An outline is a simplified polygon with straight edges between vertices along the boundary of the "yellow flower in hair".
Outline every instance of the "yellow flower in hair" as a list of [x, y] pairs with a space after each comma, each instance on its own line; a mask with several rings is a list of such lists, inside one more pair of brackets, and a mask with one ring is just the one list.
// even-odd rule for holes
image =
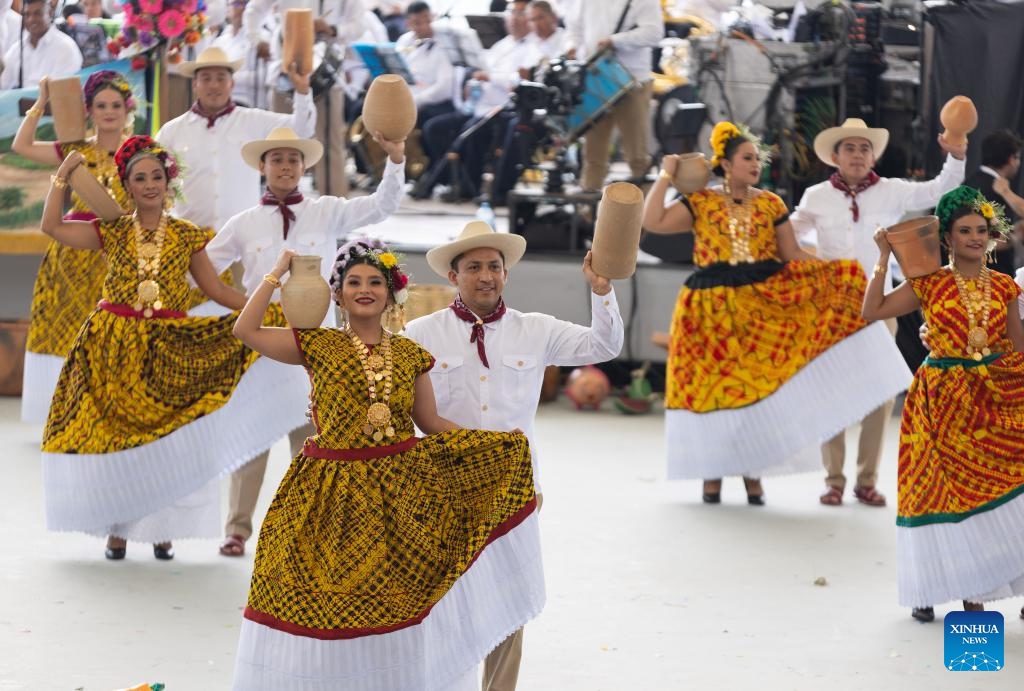
[[385, 269], [390, 269], [394, 267], [398, 264], [397, 258], [390, 252], [384, 252], [379, 255], [380, 262]]
[[740, 131], [738, 127], [732, 123], [727, 121], [723, 121], [716, 124], [711, 134], [710, 141], [711, 147], [715, 158], [720, 159], [724, 157], [725, 147], [726, 143], [731, 139], [740, 135]]
[[995, 211], [991, 203], [985, 202], [980, 205], [978, 209], [980, 213], [985, 219], [990, 220], [995, 217]]

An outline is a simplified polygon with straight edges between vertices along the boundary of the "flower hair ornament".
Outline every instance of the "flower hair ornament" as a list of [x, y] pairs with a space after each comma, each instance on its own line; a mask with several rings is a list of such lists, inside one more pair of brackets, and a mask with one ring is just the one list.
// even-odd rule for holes
[[719, 166], [726, 157], [725, 153], [728, 143], [735, 138], [741, 138], [752, 143], [757, 151], [759, 162], [762, 167], [766, 165], [771, 161], [772, 153], [769, 147], [758, 137], [751, 132], [747, 126], [742, 124], [738, 125], [728, 121], [721, 121], [714, 126], [710, 138], [710, 142], [713, 156], [710, 162], [712, 168]]
[[1012, 234], [1012, 225], [1007, 218], [1005, 208], [1002, 204], [990, 201], [978, 190], [972, 187], [961, 185], [942, 196], [936, 208], [935, 213], [940, 223], [940, 235], [947, 233], [953, 216], [959, 209], [968, 208], [987, 220], [991, 234], [998, 234], [999, 238], [990, 239], [988, 250], [994, 249], [995, 239], [1008, 239]]
[[87, 103], [91, 103], [97, 93], [108, 88], [112, 89], [120, 93], [125, 102], [126, 109], [130, 112], [134, 111], [136, 105], [131, 87], [125, 77], [120, 73], [113, 70], [99, 70], [89, 76], [83, 88], [83, 94]]
[[175, 179], [179, 173], [179, 168], [175, 156], [167, 149], [150, 137], [145, 135], [135, 135], [127, 139], [116, 152], [115, 157], [118, 173], [122, 183], [126, 180], [130, 164], [137, 158], [143, 156], [149, 156], [157, 159], [163, 167], [169, 181]]
[[403, 271], [400, 263], [401, 255], [393, 252], [381, 240], [362, 237], [347, 242], [339, 248], [329, 282], [333, 293], [341, 288], [344, 274], [347, 268], [354, 263], [367, 263], [381, 271], [385, 278], [390, 293], [396, 305], [401, 306], [408, 300], [409, 294], [408, 288], [409, 276]]

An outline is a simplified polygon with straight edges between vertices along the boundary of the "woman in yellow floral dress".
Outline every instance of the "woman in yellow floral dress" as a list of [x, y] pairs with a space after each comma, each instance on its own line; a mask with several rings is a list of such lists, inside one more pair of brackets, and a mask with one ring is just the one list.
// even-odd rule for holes
[[[313, 419], [317, 431], [288, 469], [263, 523], [240, 638], [233, 688], [239, 691], [287, 691], [291, 689], [452, 691], [477, 688], [475, 666], [498, 644], [539, 612], [544, 600], [533, 480], [527, 439], [523, 434], [464, 430], [438, 416], [429, 374], [434, 358], [412, 340], [382, 329], [381, 318], [388, 306], [403, 302], [407, 277], [384, 245], [361, 239], [340, 248], [331, 281], [336, 301], [348, 315], [346, 328], [297, 330], [261, 327], [261, 319], [293, 253], [287, 249], [239, 317], [234, 333], [267, 357], [306, 368], [312, 381]], [[414, 423], [429, 436], [414, 437]]]
[[882, 295], [891, 248], [883, 232], [875, 234], [881, 254], [863, 304], [866, 318], [891, 318], [922, 308], [927, 322], [930, 353], [915, 375], [904, 405], [900, 433], [897, 527], [897, 558], [900, 605], [912, 607], [912, 617], [925, 622], [935, 619], [933, 604], [962, 599], [965, 610], [984, 610], [983, 602], [1024, 593], [1024, 332], [1017, 304], [1021, 291], [1011, 277], [985, 267], [985, 254], [1000, 236], [1009, 236], [1011, 228], [999, 206], [989, 202], [974, 188], [961, 186], [943, 195], [936, 208], [940, 231], [950, 255], [950, 264], [931, 274], [906, 281], [888, 295]]
[[[859, 309], [866, 283], [856, 261], [820, 261], [798, 248], [784, 204], [776, 194], [756, 189], [767, 154], [753, 134], [729, 122], [717, 123], [711, 137], [714, 171], [725, 178], [722, 187], [706, 188], [665, 205], [667, 183], [675, 174], [678, 158], [670, 155], [645, 204], [644, 225], [648, 231], [664, 234], [694, 232], [696, 270], [680, 291], [672, 320], [666, 379], [666, 429], [669, 479], [704, 479], [703, 501], [718, 504], [723, 476], [742, 475], [750, 505], [765, 503], [759, 476], [820, 469], [820, 444], [905, 388], [910, 376], [897, 356], [895, 344], [883, 325], [866, 325]], [[877, 358], [898, 363], [900, 368], [877, 367]]]
[[[79, 329], [100, 298], [107, 265], [101, 253], [76, 249], [54, 241], [47, 248], [35, 281], [23, 379], [22, 418], [25, 422], [43, 423], [45, 419], [61, 367]], [[78, 142], [35, 141], [36, 128], [48, 100], [48, 77], [40, 80], [38, 100], [26, 115], [12, 143], [13, 151], [36, 162], [57, 167], [73, 150], [81, 153], [85, 166], [113, 196], [123, 209], [132, 210], [132, 204], [118, 178], [114, 155], [127, 136], [135, 106], [132, 90], [122, 74], [110, 70], [101, 70], [91, 74], [83, 88], [86, 112], [95, 132], [94, 136]], [[67, 219], [88, 220], [96, 217], [78, 195], [71, 193], [72, 207]]]
[[108, 267], [98, 307], [84, 320], [61, 371], [44, 430], [42, 449], [44, 488], [48, 529], [107, 535], [107, 559], [124, 559], [127, 539], [152, 542], [157, 559], [172, 558], [170, 539], [176, 537], [218, 537], [219, 529], [217, 478], [241, 464], [304, 421], [301, 411], [289, 415], [290, 406], [302, 406], [307, 397], [302, 381], [289, 387], [268, 363], [232, 337], [232, 318], [186, 318], [189, 292], [187, 273], [215, 300], [236, 310], [244, 304], [245, 296], [219, 281], [203, 248], [211, 234], [164, 212], [169, 182], [178, 174], [172, 155], [147, 136], [130, 137], [116, 153], [118, 174], [137, 211], [111, 222], [61, 219], [61, 208], [67, 177], [84, 157], [72, 151], [55, 176], [43, 211], [42, 230], [59, 242], [83, 250], [102, 251]]

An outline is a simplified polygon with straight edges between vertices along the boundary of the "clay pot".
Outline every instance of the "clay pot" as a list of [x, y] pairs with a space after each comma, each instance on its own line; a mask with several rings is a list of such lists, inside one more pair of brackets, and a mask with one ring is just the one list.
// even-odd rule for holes
[[609, 395], [611, 386], [607, 376], [599, 369], [591, 364], [576, 369], [571, 372], [568, 378], [565, 390], [566, 394], [579, 410], [588, 405], [597, 411], [605, 398]]
[[303, 75], [312, 73], [313, 67], [313, 47], [315, 39], [313, 9], [287, 9], [284, 15], [282, 55], [282, 70], [286, 70], [292, 62], [298, 62], [298, 73]]
[[379, 130], [385, 139], [392, 141], [403, 141], [414, 128], [417, 117], [417, 111], [411, 90], [403, 78], [393, 74], [383, 74], [374, 79], [368, 90], [364, 101], [362, 113], [363, 122], [367, 132], [371, 135]]
[[886, 228], [886, 236], [906, 278], [915, 278], [927, 275], [939, 270], [941, 266], [941, 254], [939, 234], [939, 219], [933, 215], [911, 219]]
[[82, 86], [78, 76], [48, 80], [49, 99], [57, 141], [62, 142], [74, 142], [84, 140], [86, 136], [86, 119]]
[[611, 279], [623, 279], [632, 276], [635, 271], [642, 223], [644, 196], [639, 187], [627, 182], [616, 182], [605, 187], [598, 209], [592, 249], [592, 268], [598, 275]]
[[288, 277], [281, 289], [281, 305], [287, 321], [292, 328], [307, 329], [321, 327], [331, 302], [331, 295], [329, 286], [320, 273], [321, 257], [316, 255], [299, 255], [291, 258]]
[[965, 96], [958, 95], [950, 99], [943, 107], [940, 113], [940, 120], [945, 128], [944, 137], [949, 144], [956, 145], [964, 144], [967, 140], [967, 135], [977, 127], [978, 121], [978, 114], [975, 106], [971, 99]]
[[86, 169], [85, 165], [80, 165], [75, 167], [69, 176], [69, 184], [90, 210], [98, 216], [101, 220], [110, 221], [117, 219], [126, 213], [119, 205], [107, 189]]
[[693, 193], [706, 188], [712, 172], [710, 162], [706, 159], [703, 153], [687, 153], [679, 156], [676, 172], [672, 182], [673, 186], [684, 195]]

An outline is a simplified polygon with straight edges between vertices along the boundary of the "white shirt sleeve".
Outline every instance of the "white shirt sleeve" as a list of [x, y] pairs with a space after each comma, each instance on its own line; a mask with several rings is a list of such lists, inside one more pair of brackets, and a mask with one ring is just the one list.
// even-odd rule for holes
[[273, 0], [249, 0], [243, 12], [243, 31], [245, 31], [251, 44], [255, 46], [261, 41], [261, 29], [267, 14], [271, 8]]
[[358, 228], [384, 221], [399, 208], [404, 192], [404, 162], [396, 164], [388, 158], [382, 178], [373, 194], [347, 199], [338, 198], [338, 203], [332, 216], [330, 232], [339, 238]]
[[664, 28], [661, 7], [655, 0], [634, 0], [632, 7], [633, 12], [628, 12], [621, 32], [613, 34], [610, 38], [615, 46], [628, 47], [654, 47], [664, 36]]
[[234, 262], [242, 260], [241, 251], [238, 246], [236, 232], [239, 216], [235, 216], [228, 220], [223, 227], [205, 247], [206, 252], [217, 273], [220, 274]]
[[902, 188], [899, 196], [903, 210], [916, 210], [935, 206], [938, 202], [942, 195], [958, 186], [963, 180], [965, 176], [965, 160], [959, 160], [948, 154], [944, 165], [938, 176], [928, 181], [915, 182], [901, 179], [897, 181]]
[[314, 138], [317, 118], [316, 106], [313, 99], [312, 90], [305, 94], [294, 92], [293, 105], [293, 111], [286, 126], [294, 130], [300, 138]]
[[546, 353], [546, 364], [565, 366], [588, 364], [606, 361], [616, 357], [622, 349], [624, 338], [624, 328], [614, 289], [606, 295], [600, 296], [591, 291], [592, 320], [590, 328], [560, 320], [555, 320], [556, 324], [551, 330]]

